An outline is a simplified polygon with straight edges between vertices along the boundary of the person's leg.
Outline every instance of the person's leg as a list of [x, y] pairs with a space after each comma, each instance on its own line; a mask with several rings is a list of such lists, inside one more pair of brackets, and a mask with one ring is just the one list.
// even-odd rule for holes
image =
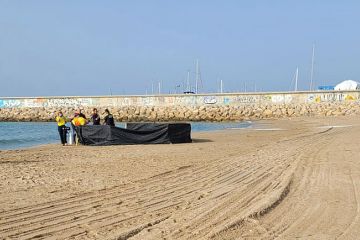
[[65, 144], [64, 140], [63, 127], [62, 126], [58, 126], [58, 130], [60, 137], [61, 143], [64, 144]]
[[67, 137], [66, 139], [67, 131], [66, 126], [63, 126], [63, 136], [64, 144], [68, 143], [67, 142]]
[[71, 137], [73, 137], [73, 141], [75, 141], [76, 135], [75, 127], [74, 124], [71, 123], [71, 127], [73, 136]]
[[73, 141], [74, 144], [76, 140], [76, 135], [75, 126], [71, 123], [72, 132], [73, 136], [72, 135]]

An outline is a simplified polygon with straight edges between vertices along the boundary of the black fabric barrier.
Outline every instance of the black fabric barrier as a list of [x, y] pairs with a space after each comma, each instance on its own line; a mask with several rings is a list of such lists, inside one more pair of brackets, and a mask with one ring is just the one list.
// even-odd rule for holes
[[87, 126], [76, 127], [76, 131], [80, 143], [84, 145], [92, 145], [96, 146], [113, 145], [142, 144], [190, 143], [191, 141], [191, 125], [187, 123], [170, 123], [166, 124], [148, 123], [128, 123], [126, 129], [122, 128], [103, 125], [85, 125]]

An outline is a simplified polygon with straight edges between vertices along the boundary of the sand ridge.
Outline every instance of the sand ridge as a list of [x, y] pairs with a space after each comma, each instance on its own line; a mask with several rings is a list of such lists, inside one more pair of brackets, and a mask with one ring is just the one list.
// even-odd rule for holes
[[[2, 151], [0, 161], [0, 239], [199, 239], [355, 239], [360, 230], [359, 209], [360, 169], [358, 139], [360, 128], [357, 124], [358, 118], [348, 118], [282, 120], [269, 122], [272, 127], [286, 129], [281, 131], [232, 130], [193, 134], [194, 144], [96, 147], [60, 147], [53, 145], [24, 150]], [[334, 128], [330, 126], [347, 124], [352, 126]]]

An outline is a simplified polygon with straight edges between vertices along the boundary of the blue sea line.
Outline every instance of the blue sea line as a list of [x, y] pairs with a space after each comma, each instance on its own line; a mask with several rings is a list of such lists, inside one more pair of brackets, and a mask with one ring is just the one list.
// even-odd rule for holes
[[[52, 143], [60, 143], [56, 123], [52, 122], [48, 123], [32, 122], [0, 122], [0, 149], [4, 150], [7, 149], [18, 149], [30, 147], [40, 145]], [[193, 132], [206, 131], [222, 130], [230, 128], [246, 128], [251, 126], [251, 122], [237, 122], [221, 123], [199, 122], [191, 122]], [[123, 123], [117, 123], [117, 126], [123, 127], [126, 125]]]

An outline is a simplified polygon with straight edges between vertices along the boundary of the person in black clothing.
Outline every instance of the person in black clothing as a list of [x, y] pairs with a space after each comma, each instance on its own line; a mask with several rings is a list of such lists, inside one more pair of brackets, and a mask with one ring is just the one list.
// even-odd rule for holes
[[79, 107], [78, 111], [78, 115], [79, 117], [83, 117], [85, 120], [86, 118], [85, 114], [83, 114], [81, 109]]
[[104, 118], [104, 125], [115, 126], [114, 120], [113, 116], [108, 109], [105, 109], [105, 113], [107, 114]]
[[97, 110], [95, 107], [93, 110], [93, 113], [91, 117], [91, 121], [93, 124], [94, 125], [100, 125], [100, 117], [97, 112]]

